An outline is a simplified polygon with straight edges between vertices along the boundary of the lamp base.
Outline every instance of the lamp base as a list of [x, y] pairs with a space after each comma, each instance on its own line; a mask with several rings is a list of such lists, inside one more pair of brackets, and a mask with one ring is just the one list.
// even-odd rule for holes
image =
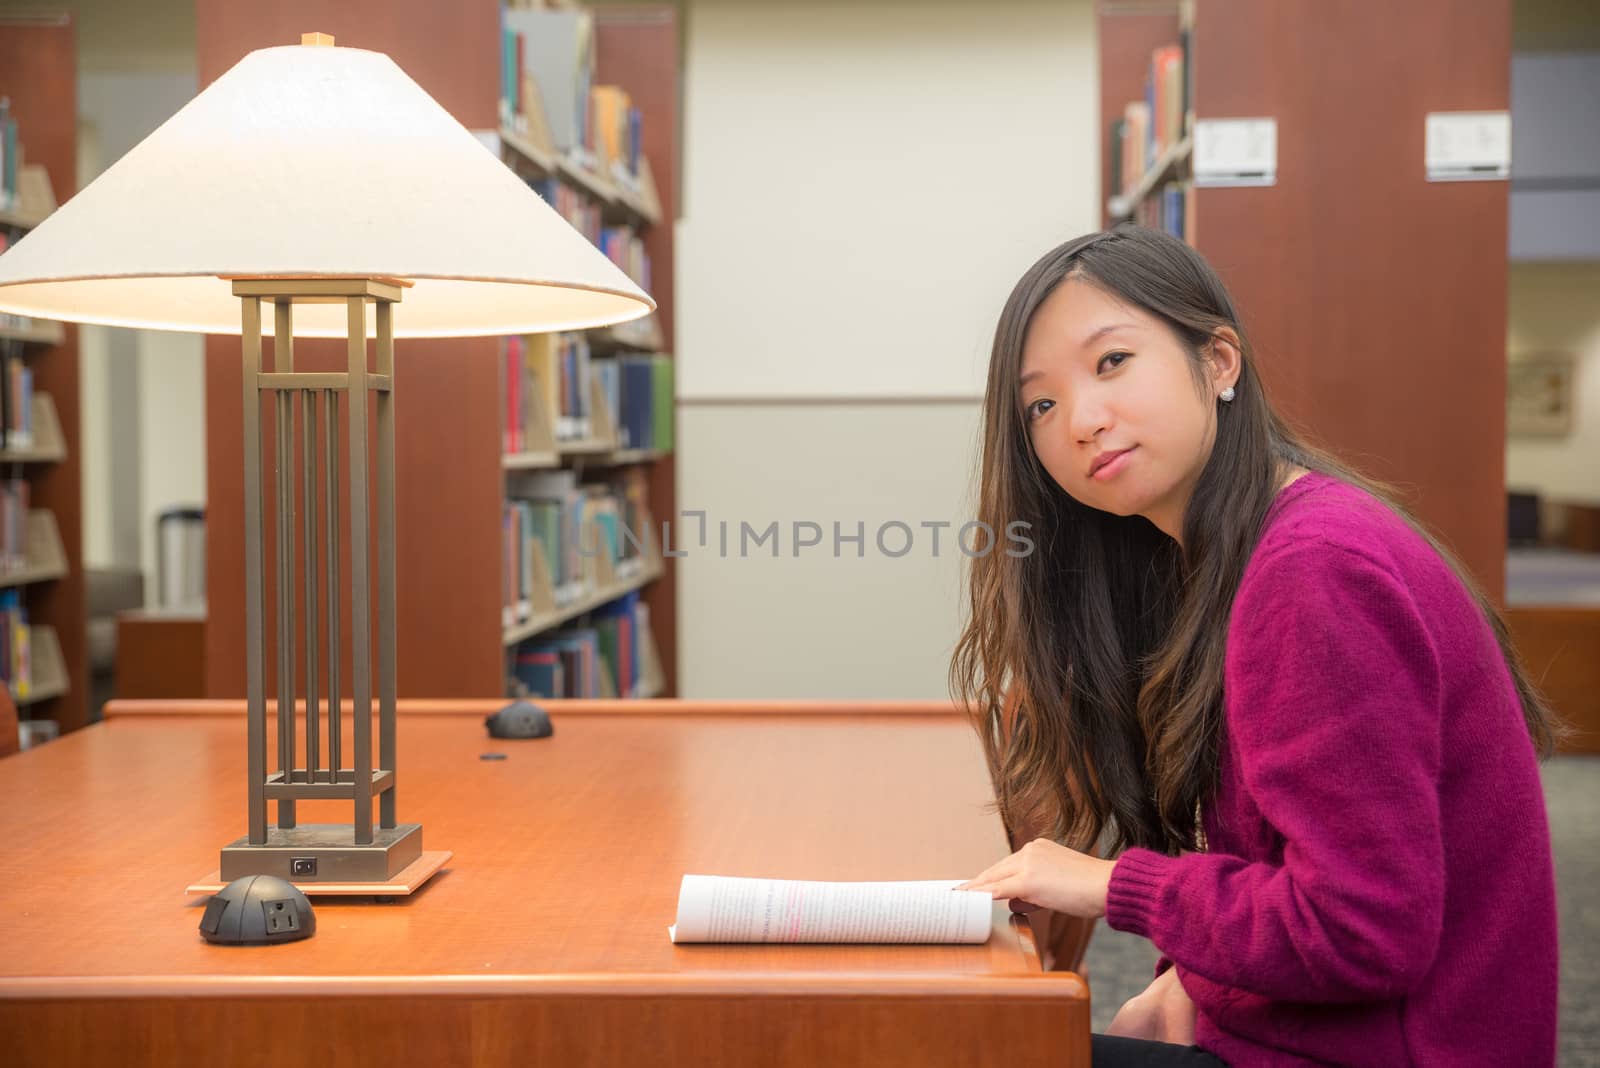
[[220, 876], [226, 883], [246, 875], [272, 875], [297, 884], [324, 882], [351, 883], [386, 883], [422, 855], [422, 828], [420, 824], [402, 824], [392, 829], [374, 828], [371, 845], [355, 845], [352, 824], [309, 824], [291, 828], [269, 827], [265, 845], [251, 845], [246, 835], [221, 850]]
[[[379, 901], [385, 901], [414, 894], [452, 859], [453, 852], [446, 851], [424, 851], [418, 859], [386, 883], [359, 882], [347, 883], [307, 882], [295, 886], [309, 897], [372, 897]], [[186, 894], [216, 894], [229, 884], [221, 878], [220, 871], [214, 870], [206, 876], [186, 887]]]

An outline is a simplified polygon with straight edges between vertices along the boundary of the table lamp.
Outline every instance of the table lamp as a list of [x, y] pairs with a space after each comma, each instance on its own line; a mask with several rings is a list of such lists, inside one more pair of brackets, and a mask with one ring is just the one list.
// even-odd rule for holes
[[[335, 46], [326, 34], [306, 34], [301, 44], [253, 51], [0, 257], [0, 312], [93, 324], [242, 335], [248, 732], [248, 834], [222, 849], [220, 878], [270, 874], [301, 884], [415, 884], [428, 875], [420, 824], [399, 824], [397, 814], [394, 337], [478, 336], [583, 329], [648, 315], [655, 303], [384, 54]], [[268, 509], [262, 495], [262, 406], [274, 405], [276, 608], [278, 630], [276, 771], [269, 771], [263, 667], [266, 608], [262, 557]], [[348, 372], [308, 373], [294, 370], [292, 336], [348, 339]], [[351, 660], [340, 663], [340, 510], [349, 514], [351, 574]], [[296, 825], [297, 800], [353, 800], [353, 823]], [[305, 619], [296, 610], [294, 450], [299, 435]], [[348, 768], [341, 752], [340, 672], [347, 671], [353, 698], [353, 750]], [[376, 674], [371, 671], [370, 572], [373, 531], [377, 546]], [[341, 406], [348, 424], [349, 478], [341, 493], [337, 452]], [[318, 657], [326, 640], [327, 740], [323, 746]], [[305, 764], [299, 760], [294, 703], [303, 695], [306, 711]], [[374, 764], [371, 741], [372, 679], [377, 689], [380, 752]], [[376, 468], [375, 515], [368, 516], [369, 435]], [[317, 586], [319, 552], [327, 572], [325, 635]], [[304, 644], [306, 692], [298, 693], [296, 656]], [[262, 367], [262, 333], [272, 335], [273, 367]], [[277, 802], [277, 824], [268, 825], [268, 801]]]

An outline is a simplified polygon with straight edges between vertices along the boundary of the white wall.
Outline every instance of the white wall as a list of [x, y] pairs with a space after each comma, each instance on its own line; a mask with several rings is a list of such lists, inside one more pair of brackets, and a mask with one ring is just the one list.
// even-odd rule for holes
[[[948, 657], [959, 632], [961, 556], [946, 529], [936, 558], [926, 523], [962, 524], [972, 513], [979, 405], [992, 329], [1005, 297], [1020, 274], [1049, 247], [1098, 225], [1097, 61], [1091, 0], [1000, 0], [994, 2], [689, 0], [687, 19], [683, 217], [678, 228], [679, 505], [707, 512], [712, 537], [678, 562], [681, 689], [686, 697], [944, 697]], [[775, 519], [782, 527], [781, 557], [738, 555], [739, 523], [761, 528]], [[896, 559], [878, 550], [873, 532], [893, 519], [916, 533], [911, 552]], [[867, 527], [865, 558], [832, 555], [834, 523]], [[793, 557], [789, 525], [799, 519], [825, 528], [824, 544]], [[733, 534], [728, 557], [721, 556], [716, 527], [725, 520]]]
[[1513, 357], [1553, 352], [1571, 354], [1575, 360], [1573, 391], [1574, 424], [1572, 434], [1561, 438], [1513, 437], [1507, 441], [1506, 481], [1509, 488], [1534, 490], [1547, 498], [1600, 504], [1600, 263], [1512, 264], [1510, 270], [1508, 356]]
[[[85, 564], [93, 568], [138, 568], [144, 572], [147, 603], [156, 603], [155, 519], [170, 506], [205, 503], [203, 338], [196, 335], [83, 326], [80, 330], [80, 361]], [[196, 91], [193, 3], [161, 0], [132, 5], [113, 0], [81, 0], [67, 5], [77, 24], [80, 185], [88, 183], [179, 109]]]

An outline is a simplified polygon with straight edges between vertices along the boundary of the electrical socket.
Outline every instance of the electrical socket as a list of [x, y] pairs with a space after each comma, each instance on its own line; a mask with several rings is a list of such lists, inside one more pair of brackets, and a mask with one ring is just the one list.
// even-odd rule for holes
[[314, 856], [307, 858], [291, 858], [291, 878], [306, 877], [315, 877], [317, 873], [317, 860]]
[[288, 933], [299, 930], [299, 917], [293, 901], [283, 900], [263, 902], [262, 906], [265, 913], [266, 930], [268, 934]]

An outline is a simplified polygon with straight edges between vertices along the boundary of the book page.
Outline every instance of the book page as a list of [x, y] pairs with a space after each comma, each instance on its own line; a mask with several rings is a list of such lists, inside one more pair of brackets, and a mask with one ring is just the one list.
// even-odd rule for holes
[[986, 891], [955, 891], [961, 880], [881, 882], [821, 882], [728, 877], [688, 874], [682, 878], [676, 924], [668, 928], [670, 938], [676, 943], [699, 942], [796, 943], [807, 942], [866, 943], [983, 943], [989, 938], [994, 901]]

